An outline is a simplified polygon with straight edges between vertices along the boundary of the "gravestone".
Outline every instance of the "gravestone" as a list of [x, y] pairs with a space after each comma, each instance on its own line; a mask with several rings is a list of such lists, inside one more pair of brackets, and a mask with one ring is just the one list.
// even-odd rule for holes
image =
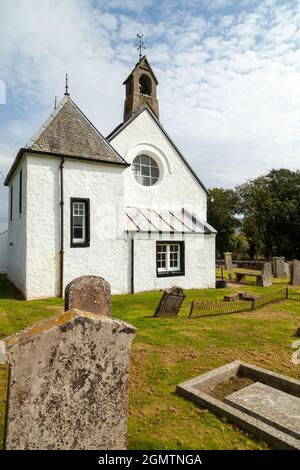
[[274, 257], [272, 258], [273, 264], [273, 276], [276, 278], [284, 278], [285, 276], [285, 268], [284, 263], [285, 265], [285, 261], [284, 257]]
[[73, 309], [77, 309], [91, 312], [97, 314], [108, 316], [112, 316], [111, 297], [111, 291], [109, 283], [103, 278], [96, 276], [89, 275], [87, 276], [82, 276], [74, 279], [65, 287], [65, 311]]
[[[136, 331], [134, 327], [122, 321], [110, 317], [110, 287], [106, 280], [97, 278], [90, 282], [71, 283], [68, 287], [68, 303], [79, 302], [83, 307], [94, 308], [94, 302], [96, 298], [96, 313], [73, 309], [23, 331], [0, 342], [0, 357], [10, 366], [10, 378], [8, 386], [8, 401], [6, 426], [5, 449], [88, 450], [104, 450], [125, 449], [128, 408], [128, 387], [131, 343]], [[81, 288], [83, 297], [77, 300], [77, 296]], [[99, 304], [103, 309], [105, 315], [99, 314]], [[87, 298], [90, 292], [93, 300]]]
[[50, 450], [105, 449], [124, 449], [127, 429], [128, 389], [128, 377], [131, 342], [135, 334], [135, 328], [122, 321], [80, 310], [71, 310], [4, 340], [6, 360], [10, 367], [10, 379], [8, 387], [9, 405], [7, 411], [7, 423], [5, 449], [46, 449]]
[[265, 262], [263, 266], [263, 269], [261, 277], [261, 282], [263, 287], [273, 286], [272, 285], [272, 264], [269, 262]]
[[225, 265], [225, 269], [228, 270], [232, 270], [233, 268], [232, 257], [232, 253], [230, 252], [224, 252], [223, 255], [224, 255]]
[[291, 264], [291, 269], [290, 284], [293, 285], [300, 285], [300, 261], [294, 259]]
[[300, 409], [300, 398], [289, 394], [277, 389], [259, 382], [256, 382], [226, 397], [224, 402], [236, 408], [265, 423], [275, 427], [275, 428], [288, 434], [300, 440], [300, 421], [299, 417]]
[[290, 264], [287, 262], [285, 262], [284, 265], [285, 277], [289, 277], [290, 275]]
[[177, 315], [184, 300], [185, 296], [183, 289], [175, 286], [169, 289], [165, 289], [158, 305], [154, 314], [154, 317], [168, 317], [177, 316]]

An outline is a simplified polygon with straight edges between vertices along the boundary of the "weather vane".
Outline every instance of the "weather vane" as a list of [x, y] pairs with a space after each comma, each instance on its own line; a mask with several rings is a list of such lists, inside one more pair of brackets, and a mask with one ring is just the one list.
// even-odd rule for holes
[[142, 56], [142, 49], [145, 49], [145, 47], [144, 43], [142, 39], [144, 35], [142, 34], [137, 33], [138, 42], [137, 45], [136, 43], [137, 49], [139, 52], [139, 60], [141, 60]]

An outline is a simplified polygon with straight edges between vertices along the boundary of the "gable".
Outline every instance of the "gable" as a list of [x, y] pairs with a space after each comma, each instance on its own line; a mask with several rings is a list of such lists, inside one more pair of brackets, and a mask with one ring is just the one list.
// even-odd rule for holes
[[201, 187], [204, 192], [208, 193], [207, 189], [198, 176], [194, 171], [174, 142], [165, 130], [155, 115], [152, 111], [150, 107], [145, 106], [131, 117], [131, 118], [122, 125], [117, 126], [107, 137], [108, 141], [113, 143], [113, 140], [125, 130], [132, 123], [143, 113], [147, 113], [153, 123], [165, 137], [184, 165], [189, 172], [196, 181]]

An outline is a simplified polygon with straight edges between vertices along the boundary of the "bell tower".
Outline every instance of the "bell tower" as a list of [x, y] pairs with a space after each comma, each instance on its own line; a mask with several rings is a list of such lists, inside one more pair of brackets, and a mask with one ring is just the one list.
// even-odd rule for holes
[[126, 87], [126, 94], [124, 108], [124, 123], [141, 108], [147, 104], [151, 108], [155, 115], [159, 118], [159, 107], [156, 95], [156, 89], [158, 82], [146, 57], [144, 55], [135, 66], [133, 70], [123, 83]]

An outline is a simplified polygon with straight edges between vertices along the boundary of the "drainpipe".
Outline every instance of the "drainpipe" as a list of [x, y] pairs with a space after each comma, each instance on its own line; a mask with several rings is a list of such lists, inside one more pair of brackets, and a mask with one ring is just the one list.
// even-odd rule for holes
[[134, 235], [132, 235], [131, 242], [131, 294], [134, 294]]
[[63, 297], [64, 293], [63, 288], [64, 268], [64, 187], [63, 185], [64, 181], [63, 176], [64, 164], [65, 160], [63, 156], [61, 157], [60, 170], [60, 297]]

